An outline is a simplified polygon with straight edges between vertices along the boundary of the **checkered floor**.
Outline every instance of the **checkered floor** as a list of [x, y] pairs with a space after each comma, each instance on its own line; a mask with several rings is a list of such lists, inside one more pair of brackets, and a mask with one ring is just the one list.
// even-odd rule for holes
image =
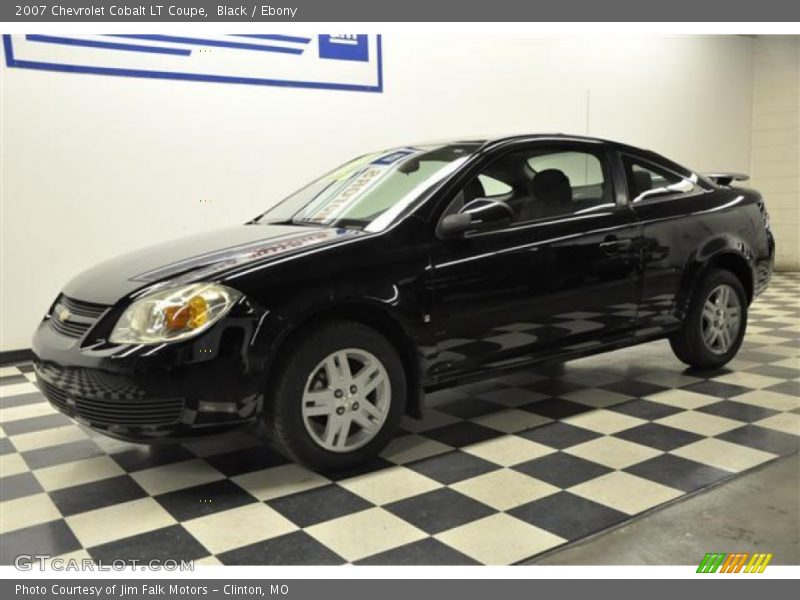
[[176, 446], [149, 449], [96, 436], [50, 408], [34, 385], [30, 364], [1, 368], [0, 543], [3, 565], [22, 553], [100, 559], [190, 558], [205, 564], [512, 564], [628, 520], [643, 512], [800, 449], [800, 274], [780, 274], [752, 309], [747, 338], [739, 355], [724, 371], [691, 374], [675, 359], [664, 341], [557, 366], [537, 369], [433, 394], [425, 421], [410, 420], [378, 462], [363, 470], [325, 478], [288, 462], [263, 445], [253, 431]]

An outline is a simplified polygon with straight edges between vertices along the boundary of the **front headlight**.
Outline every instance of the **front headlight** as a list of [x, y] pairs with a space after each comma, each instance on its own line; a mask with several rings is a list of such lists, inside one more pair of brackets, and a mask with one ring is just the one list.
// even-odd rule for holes
[[181, 340], [198, 334], [208, 328], [222, 317], [242, 295], [237, 291], [222, 285], [210, 283], [198, 283], [157, 292], [137, 300], [126, 309], [115, 326], [109, 339], [112, 343], [151, 344]]

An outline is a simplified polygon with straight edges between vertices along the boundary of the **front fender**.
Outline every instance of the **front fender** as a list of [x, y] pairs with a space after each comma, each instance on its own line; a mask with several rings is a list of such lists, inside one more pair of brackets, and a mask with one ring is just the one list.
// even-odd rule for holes
[[403, 292], [395, 286], [390, 286], [385, 290], [365, 296], [354, 296], [349, 293], [337, 294], [335, 290], [328, 290], [325, 300], [300, 299], [284, 312], [272, 312], [266, 319], [258, 335], [257, 346], [266, 350], [265, 359], [267, 380], [280, 366], [282, 360], [292, 360], [284, 352], [292, 337], [311, 328], [320, 321], [335, 319], [360, 322], [378, 331], [394, 345], [404, 364], [408, 381], [407, 414], [417, 418], [421, 417], [422, 403], [424, 348], [421, 316], [414, 313], [419, 311], [412, 299], [404, 298]]

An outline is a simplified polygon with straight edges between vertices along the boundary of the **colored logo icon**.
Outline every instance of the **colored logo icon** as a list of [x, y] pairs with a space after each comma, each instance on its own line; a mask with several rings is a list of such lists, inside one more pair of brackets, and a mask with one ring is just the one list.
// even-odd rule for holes
[[698, 573], [763, 573], [769, 563], [773, 557], [773, 553], [732, 553], [728, 554], [724, 553], [706, 553], [696, 571]]

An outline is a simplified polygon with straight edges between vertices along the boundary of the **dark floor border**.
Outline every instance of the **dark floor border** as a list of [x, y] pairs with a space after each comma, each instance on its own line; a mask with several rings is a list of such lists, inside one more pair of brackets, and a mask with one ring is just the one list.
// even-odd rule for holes
[[572, 540], [521, 560], [512, 564], [516, 566], [534, 565], [541, 559], [569, 548], [581, 545], [638, 521], [695, 497], [700, 496], [742, 477], [759, 471], [778, 462], [800, 454], [800, 450], [788, 454], [779, 456], [741, 472], [733, 473], [729, 476], [661, 504], [655, 506], [609, 527], [595, 531], [583, 537]]
[[31, 361], [34, 357], [32, 350], [28, 348], [24, 349], [13, 350], [0, 352], [0, 366], [7, 365], [15, 363]]

